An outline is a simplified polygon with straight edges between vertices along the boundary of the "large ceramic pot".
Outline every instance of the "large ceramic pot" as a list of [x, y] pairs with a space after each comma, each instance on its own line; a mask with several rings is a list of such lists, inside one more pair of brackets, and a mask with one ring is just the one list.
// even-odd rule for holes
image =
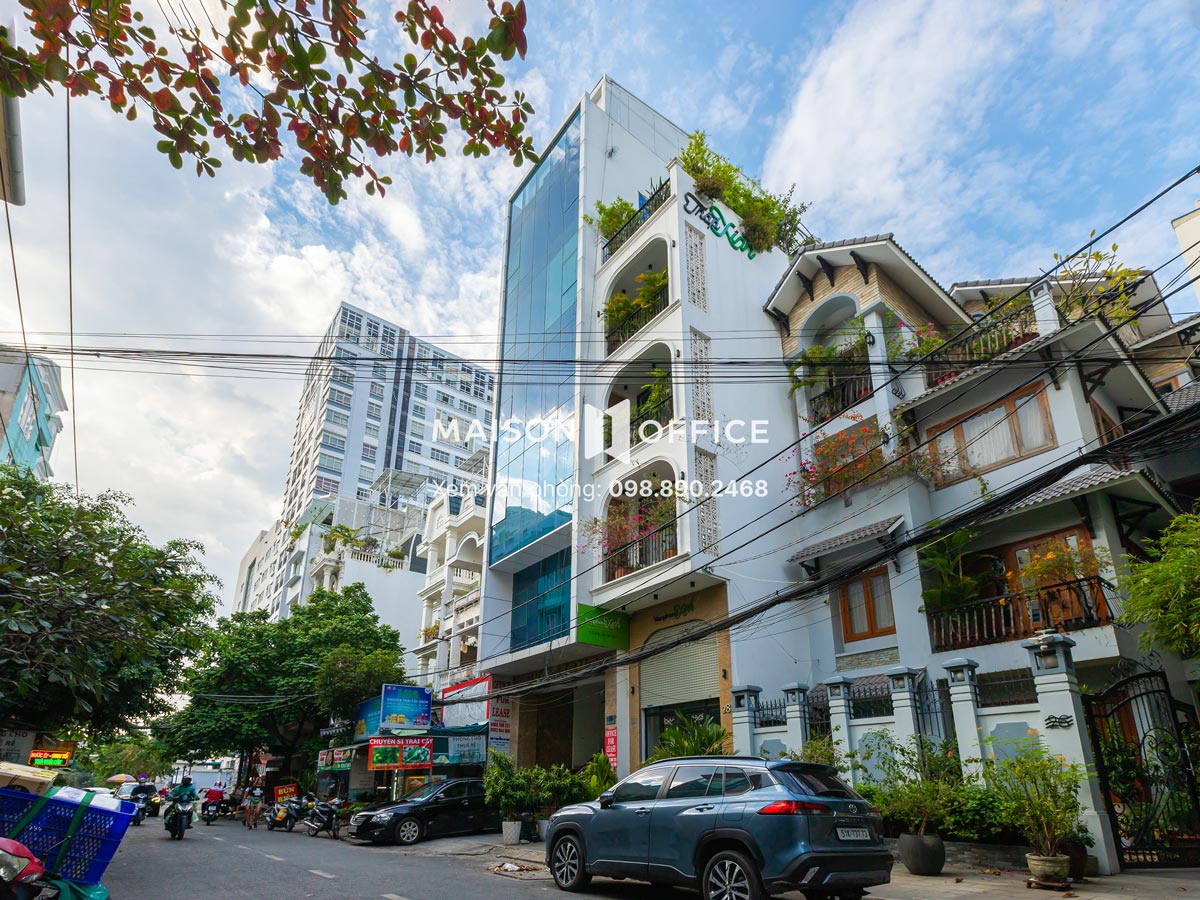
[[1060, 846], [1060, 853], [1066, 855], [1069, 859], [1068, 877], [1073, 881], [1079, 881], [1085, 877], [1088, 857], [1087, 847], [1083, 844], [1078, 842], [1063, 842]]
[[899, 849], [901, 861], [912, 875], [935, 876], [940, 874], [945, 864], [945, 845], [940, 835], [920, 835], [905, 833], [899, 836]]
[[521, 835], [522, 825], [521, 821], [504, 821], [502, 824], [502, 844], [506, 846], [514, 846], [519, 844]]
[[1032, 876], [1039, 881], [1060, 883], [1067, 880], [1071, 858], [1066, 855], [1059, 855], [1048, 857], [1038, 856], [1034, 854], [1027, 854], [1026, 858], [1028, 867]]

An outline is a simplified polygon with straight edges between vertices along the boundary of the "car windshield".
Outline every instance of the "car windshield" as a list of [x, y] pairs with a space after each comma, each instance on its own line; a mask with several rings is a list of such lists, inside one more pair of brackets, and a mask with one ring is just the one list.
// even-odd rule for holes
[[417, 787], [403, 795], [399, 800], [406, 801], [410, 801], [427, 799], [439, 790], [444, 785], [438, 781], [437, 783], [428, 783]]
[[810, 795], [835, 798], [858, 799], [859, 795], [834, 772], [824, 768], [792, 766], [787, 766], [773, 770], [779, 775], [783, 776], [786, 784], [792, 789]]

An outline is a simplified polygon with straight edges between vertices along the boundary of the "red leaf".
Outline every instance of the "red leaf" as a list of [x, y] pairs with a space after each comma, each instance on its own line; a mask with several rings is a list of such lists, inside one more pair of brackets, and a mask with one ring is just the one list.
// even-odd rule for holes
[[154, 93], [152, 98], [155, 108], [162, 113], [166, 113], [171, 109], [173, 102], [173, 96], [169, 88], [165, 87]]
[[125, 96], [122, 82], [115, 80], [109, 83], [108, 95], [110, 102], [119, 106], [125, 104]]

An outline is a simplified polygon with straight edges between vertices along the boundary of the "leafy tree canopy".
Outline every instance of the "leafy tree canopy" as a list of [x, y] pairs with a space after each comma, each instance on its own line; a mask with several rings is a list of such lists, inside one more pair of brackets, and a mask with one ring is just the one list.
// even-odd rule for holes
[[170, 774], [175, 758], [161, 741], [140, 731], [133, 731], [112, 741], [99, 745], [86, 754], [87, 767], [102, 779], [122, 773], [136, 776], [145, 772], [151, 779]]
[[356, 704], [386, 683], [403, 682], [402, 653], [399, 631], [380, 622], [364, 585], [352, 584], [341, 593], [317, 590], [285, 620], [272, 622], [265, 611], [236, 614], [217, 623], [189, 681], [191, 699], [187, 706], [164, 723], [164, 739], [183, 758], [196, 758], [234, 751], [268, 750], [285, 756], [297, 752], [326, 717], [344, 718], [354, 711]]
[[1127, 594], [1122, 621], [1127, 624], [1144, 624], [1148, 626], [1142, 637], [1143, 644], [1156, 646], [1186, 658], [1200, 655], [1200, 512], [1176, 516], [1158, 539], [1148, 542], [1148, 560], [1128, 560], [1129, 574], [1121, 583]]
[[185, 661], [198, 646], [215, 602], [209, 589], [216, 583], [196, 559], [202, 548], [192, 541], [172, 541], [158, 548], [121, 511], [130, 499], [117, 493], [75, 497], [64, 487], [41, 482], [25, 471], [0, 466], [0, 722], [54, 732], [76, 725], [93, 735], [106, 735], [167, 711], [165, 695], [177, 687]]
[[[371, 161], [395, 153], [423, 156], [429, 163], [446, 154], [447, 122], [457, 123], [464, 136], [463, 154], [476, 157], [501, 148], [517, 163], [536, 158], [524, 125], [534, 110], [519, 90], [506, 97], [498, 61], [526, 55], [526, 4], [484, 0], [491, 15], [486, 32], [460, 38], [451, 31], [440, 8], [430, 0], [410, 0], [393, 14], [401, 37], [413, 47], [402, 59], [381, 61], [368, 44], [367, 5], [359, 0], [220, 0], [220, 14], [214, 17], [202, 2], [197, 16], [190, 4], [156, 6], [142, 0], [106, 0], [86, 3], [67, 0], [20, 0], [36, 46], [25, 50], [0, 28], [0, 91], [17, 97], [62, 84], [75, 96], [96, 95], [129, 120], [146, 113], [162, 138], [156, 145], [177, 169], [193, 157], [197, 174], [213, 175], [221, 164], [213, 143], [225, 143], [235, 160], [262, 163], [281, 158], [288, 133], [301, 153], [300, 168], [334, 204], [346, 196], [345, 179], [365, 177], [367, 193], [383, 192], [390, 179], [377, 173]], [[168, 34], [161, 37], [149, 21], [166, 17]], [[386, 21], [375, 24], [375, 35], [395, 31]]]

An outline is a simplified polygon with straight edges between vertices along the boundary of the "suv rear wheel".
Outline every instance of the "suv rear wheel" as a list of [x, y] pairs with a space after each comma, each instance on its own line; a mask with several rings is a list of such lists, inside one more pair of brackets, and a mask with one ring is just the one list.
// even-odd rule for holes
[[577, 892], [586, 889], [591, 881], [591, 875], [586, 872], [583, 846], [579, 838], [571, 833], [561, 837], [555, 842], [551, 855], [551, 871], [557, 887], [567, 892]]
[[748, 856], [740, 851], [726, 850], [715, 854], [706, 864], [701, 883], [701, 895], [704, 900], [764, 900], [766, 895], [756, 868]]

